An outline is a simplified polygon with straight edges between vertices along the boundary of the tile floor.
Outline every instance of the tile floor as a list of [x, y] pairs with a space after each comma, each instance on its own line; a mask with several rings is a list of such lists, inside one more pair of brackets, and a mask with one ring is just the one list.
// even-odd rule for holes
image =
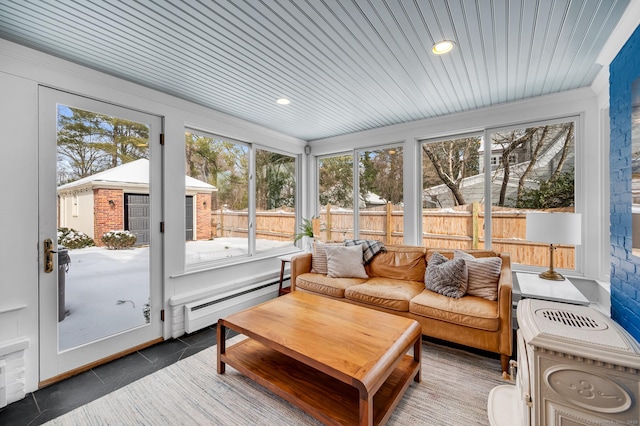
[[[194, 333], [160, 343], [136, 352], [119, 359], [97, 367], [73, 377], [28, 394], [25, 398], [0, 409], [0, 425], [6, 426], [39, 425], [98, 398], [191, 355], [216, 344], [216, 330], [215, 325]], [[213, 372], [216, 366], [212, 366]]]

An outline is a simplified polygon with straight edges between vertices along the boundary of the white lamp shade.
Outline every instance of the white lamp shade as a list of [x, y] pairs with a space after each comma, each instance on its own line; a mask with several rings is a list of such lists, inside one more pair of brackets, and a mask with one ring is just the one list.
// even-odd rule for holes
[[561, 244], [566, 245], [577, 245], [581, 244], [581, 214], [577, 213], [535, 212], [526, 212], [526, 240], [534, 242], [542, 242], [557, 245]]

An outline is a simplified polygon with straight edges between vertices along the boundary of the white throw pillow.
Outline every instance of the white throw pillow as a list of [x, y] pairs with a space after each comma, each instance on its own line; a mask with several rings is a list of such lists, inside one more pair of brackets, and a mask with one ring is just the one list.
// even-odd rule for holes
[[498, 292], [498, 284], [501, 271], [502, 261], [501, 257], [484, 257], [478, 258], [468, 253], [458, 250], [454, 251], [454, 258], [463, 258], [467, 266], [468, 274], [468, 279], [467, 294], [484, 298], [493, 301], [497, 300]]
[[327, 276], [335, 278], [369, 278], [364, 268], [362, 247], [358, 245], [356, 246], [325, 246], [327, 257]]

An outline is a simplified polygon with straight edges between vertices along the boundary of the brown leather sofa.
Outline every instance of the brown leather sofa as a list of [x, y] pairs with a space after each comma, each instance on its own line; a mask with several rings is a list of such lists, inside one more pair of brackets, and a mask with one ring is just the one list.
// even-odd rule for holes
[[427, 249], [422, 246], [386, 246], [387, 251], [376, 255], [365, 268], [369, 278], [331, 278], [324, 274], [312, 273], [312, 253], [307, 253], [293, 257], [291, 265], [291, 290], [311, 292], [347, 302], [414, 319], [420, 323], [424, 335], [499, 354], [503, 371], [507, 371], [509, 359], [512, 353], [512, 276], [509, 254], [480, 250], [464, 250], [476, 257], [501, 256], [502, 263], [498, 285], [498, 299], [493, 301], [480, 297], [468, 295], [455, 299], [426, 289], [424, 280], [427, 261], [435, 250], [449, 258], [453, 258], [454, 250]]

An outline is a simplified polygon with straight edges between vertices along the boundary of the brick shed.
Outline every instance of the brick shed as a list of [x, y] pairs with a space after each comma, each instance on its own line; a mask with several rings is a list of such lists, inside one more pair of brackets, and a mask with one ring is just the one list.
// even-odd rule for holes
[[[128, 230], [137, 236], [136, 245], [144, 245], [149, 243], [149, 163], [147, 159], [139, 159], [78, 180], [58, 187], [58, 226], [71, 228], [83, 232], [93, 238], [97, 246], [101, 245], [101, 236], [106, 232], [113, 230]], [[212, 193], [218, 189], [205, 182], [185, 176], [186, 197], [185, 202], [185, 240], [207, 240], [211, 238], [211, 218]]]

